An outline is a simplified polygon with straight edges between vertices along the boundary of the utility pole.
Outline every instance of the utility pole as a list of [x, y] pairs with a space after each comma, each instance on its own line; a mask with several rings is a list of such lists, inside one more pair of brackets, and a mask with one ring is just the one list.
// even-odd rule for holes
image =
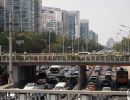
[[129, 29], [128, 38], [128, 54], [130, 54], [130, 37], [129, 39], [130, 35], [130, 31]]
[[64, 55], [64, 30], [63, 33], [63, 52], [62, 52]]
[[50, 30], [49, 32], [49, 55], [50, 53]]
[[0, 57], [2, 53], [1, 52], [1, 44], [0, 47]]
[[9, 10], [9, 73], [8, 84], [13, 84], [14, 83], [13, 76], [12, 63], [12, 5], [11, 7], [12, 3], [11, 3]]

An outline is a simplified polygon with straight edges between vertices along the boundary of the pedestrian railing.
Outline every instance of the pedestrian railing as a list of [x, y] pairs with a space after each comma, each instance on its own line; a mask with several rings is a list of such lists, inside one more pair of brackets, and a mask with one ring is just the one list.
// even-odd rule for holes
[[32, 90], [16, 89], [1, 89], [0, 92], [0, 100], [13, 100], [11, 99], [16, 100], [72, 100], [69, 98], [71, 98], [70, 96], [74, 95], [78, 95], [76, 99], [75, 97], [75, 100], [127, 100], [127, 99], [129, 100], [129, 91], [95, 91], [79, 90]]
[[[68, 54], [54, 54], [56, 53], [48, 54], [39, 53], [37, 54], [34, 53], [30, 54], [12, 54], [13, 61], [22, 61], [27, 62], [29, 61], [34, 62], [49, 61], [130, 61], [130, 55], [88, 55], [90, 54], [86, 55], [82, 55], [70, 54], [66, 53]], [[5, 54], [1, 55], [0, 61], [2, 62], [6, 62], [9, 61], [9, 56], [8, 54]]]

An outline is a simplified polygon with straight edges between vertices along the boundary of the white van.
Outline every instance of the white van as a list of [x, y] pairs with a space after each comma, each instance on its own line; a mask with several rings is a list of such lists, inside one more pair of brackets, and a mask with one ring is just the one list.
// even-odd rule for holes
[[66, 88], [66, 82], [60, 82], [56, 84], [54, 88], [54, 90], [65, 90]]
[[60, 72], [63, 67], [60, 65], [52, 65], [49, 70], [50, 70], [52, 76], [56, 76], [60, 74]]

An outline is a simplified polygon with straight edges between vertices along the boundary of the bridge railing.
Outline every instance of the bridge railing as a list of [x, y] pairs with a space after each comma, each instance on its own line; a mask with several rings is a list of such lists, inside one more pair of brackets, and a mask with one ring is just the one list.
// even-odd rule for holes
[[[84, 55], [68, 54], [63, 54], [65, 55], [61, 54], [53, 54], [55, 53], [50, 54], [46, 54], [40, 53], [42, 54], [14, 54], [12, 55], [13, 61], [36, 61], [34, 62], [43, 61], [130, 61], [130, 56], [126, 55]], [[0, 60], [1, 61], [6, 61], [4, 62], [9, 61], [9, 55], [7, 54], [5, 55], [1, 55]]]
[[[119, 100], [118, 98], [120, 98], [120, 100], [128, 100], [126, 99], [129, 98], [129, 92], [125, 91], [95, 91], [79, 90], [37, 90], [33, 89], [35, 90], [31, 90], [15, 89], [3, 89], [1, 90], [0, 91], [0, 100], [13, 100], [11, 99], [16, 100], [41, 100], [41, 98], [44, 98], [44, 100], [71, 100], [71, 95], [78, 95], [76, 99], [77, 100], [104, 100], [102, 99], [107, 100]], [[92, 99], [95, 98], [97, 99]]]

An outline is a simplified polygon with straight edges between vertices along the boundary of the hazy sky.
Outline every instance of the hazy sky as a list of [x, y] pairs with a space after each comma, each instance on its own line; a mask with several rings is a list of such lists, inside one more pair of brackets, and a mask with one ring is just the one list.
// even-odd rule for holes
[[[122, 24], [130, 27], [130, 0], [43, 0], [43, 6], [55, 7], [60, 8], [63, 10], [76, 10], [80, 11], [80, 19], [88, 19], [89, 21], [89, 28], [97, 33], [99, 37], [99, 43], [106, 45], [105, 44], [109, 37], [114, 37], [114, 39], [116, 35], [115, 34], [119, 32], [120, 32], [119, 29], [123, 29], [124, 31], [128, 32], [128, 29], [124, 28], [120, 26]], [[127, 35], [125, 34], [124, 34], [125, 36]]]

